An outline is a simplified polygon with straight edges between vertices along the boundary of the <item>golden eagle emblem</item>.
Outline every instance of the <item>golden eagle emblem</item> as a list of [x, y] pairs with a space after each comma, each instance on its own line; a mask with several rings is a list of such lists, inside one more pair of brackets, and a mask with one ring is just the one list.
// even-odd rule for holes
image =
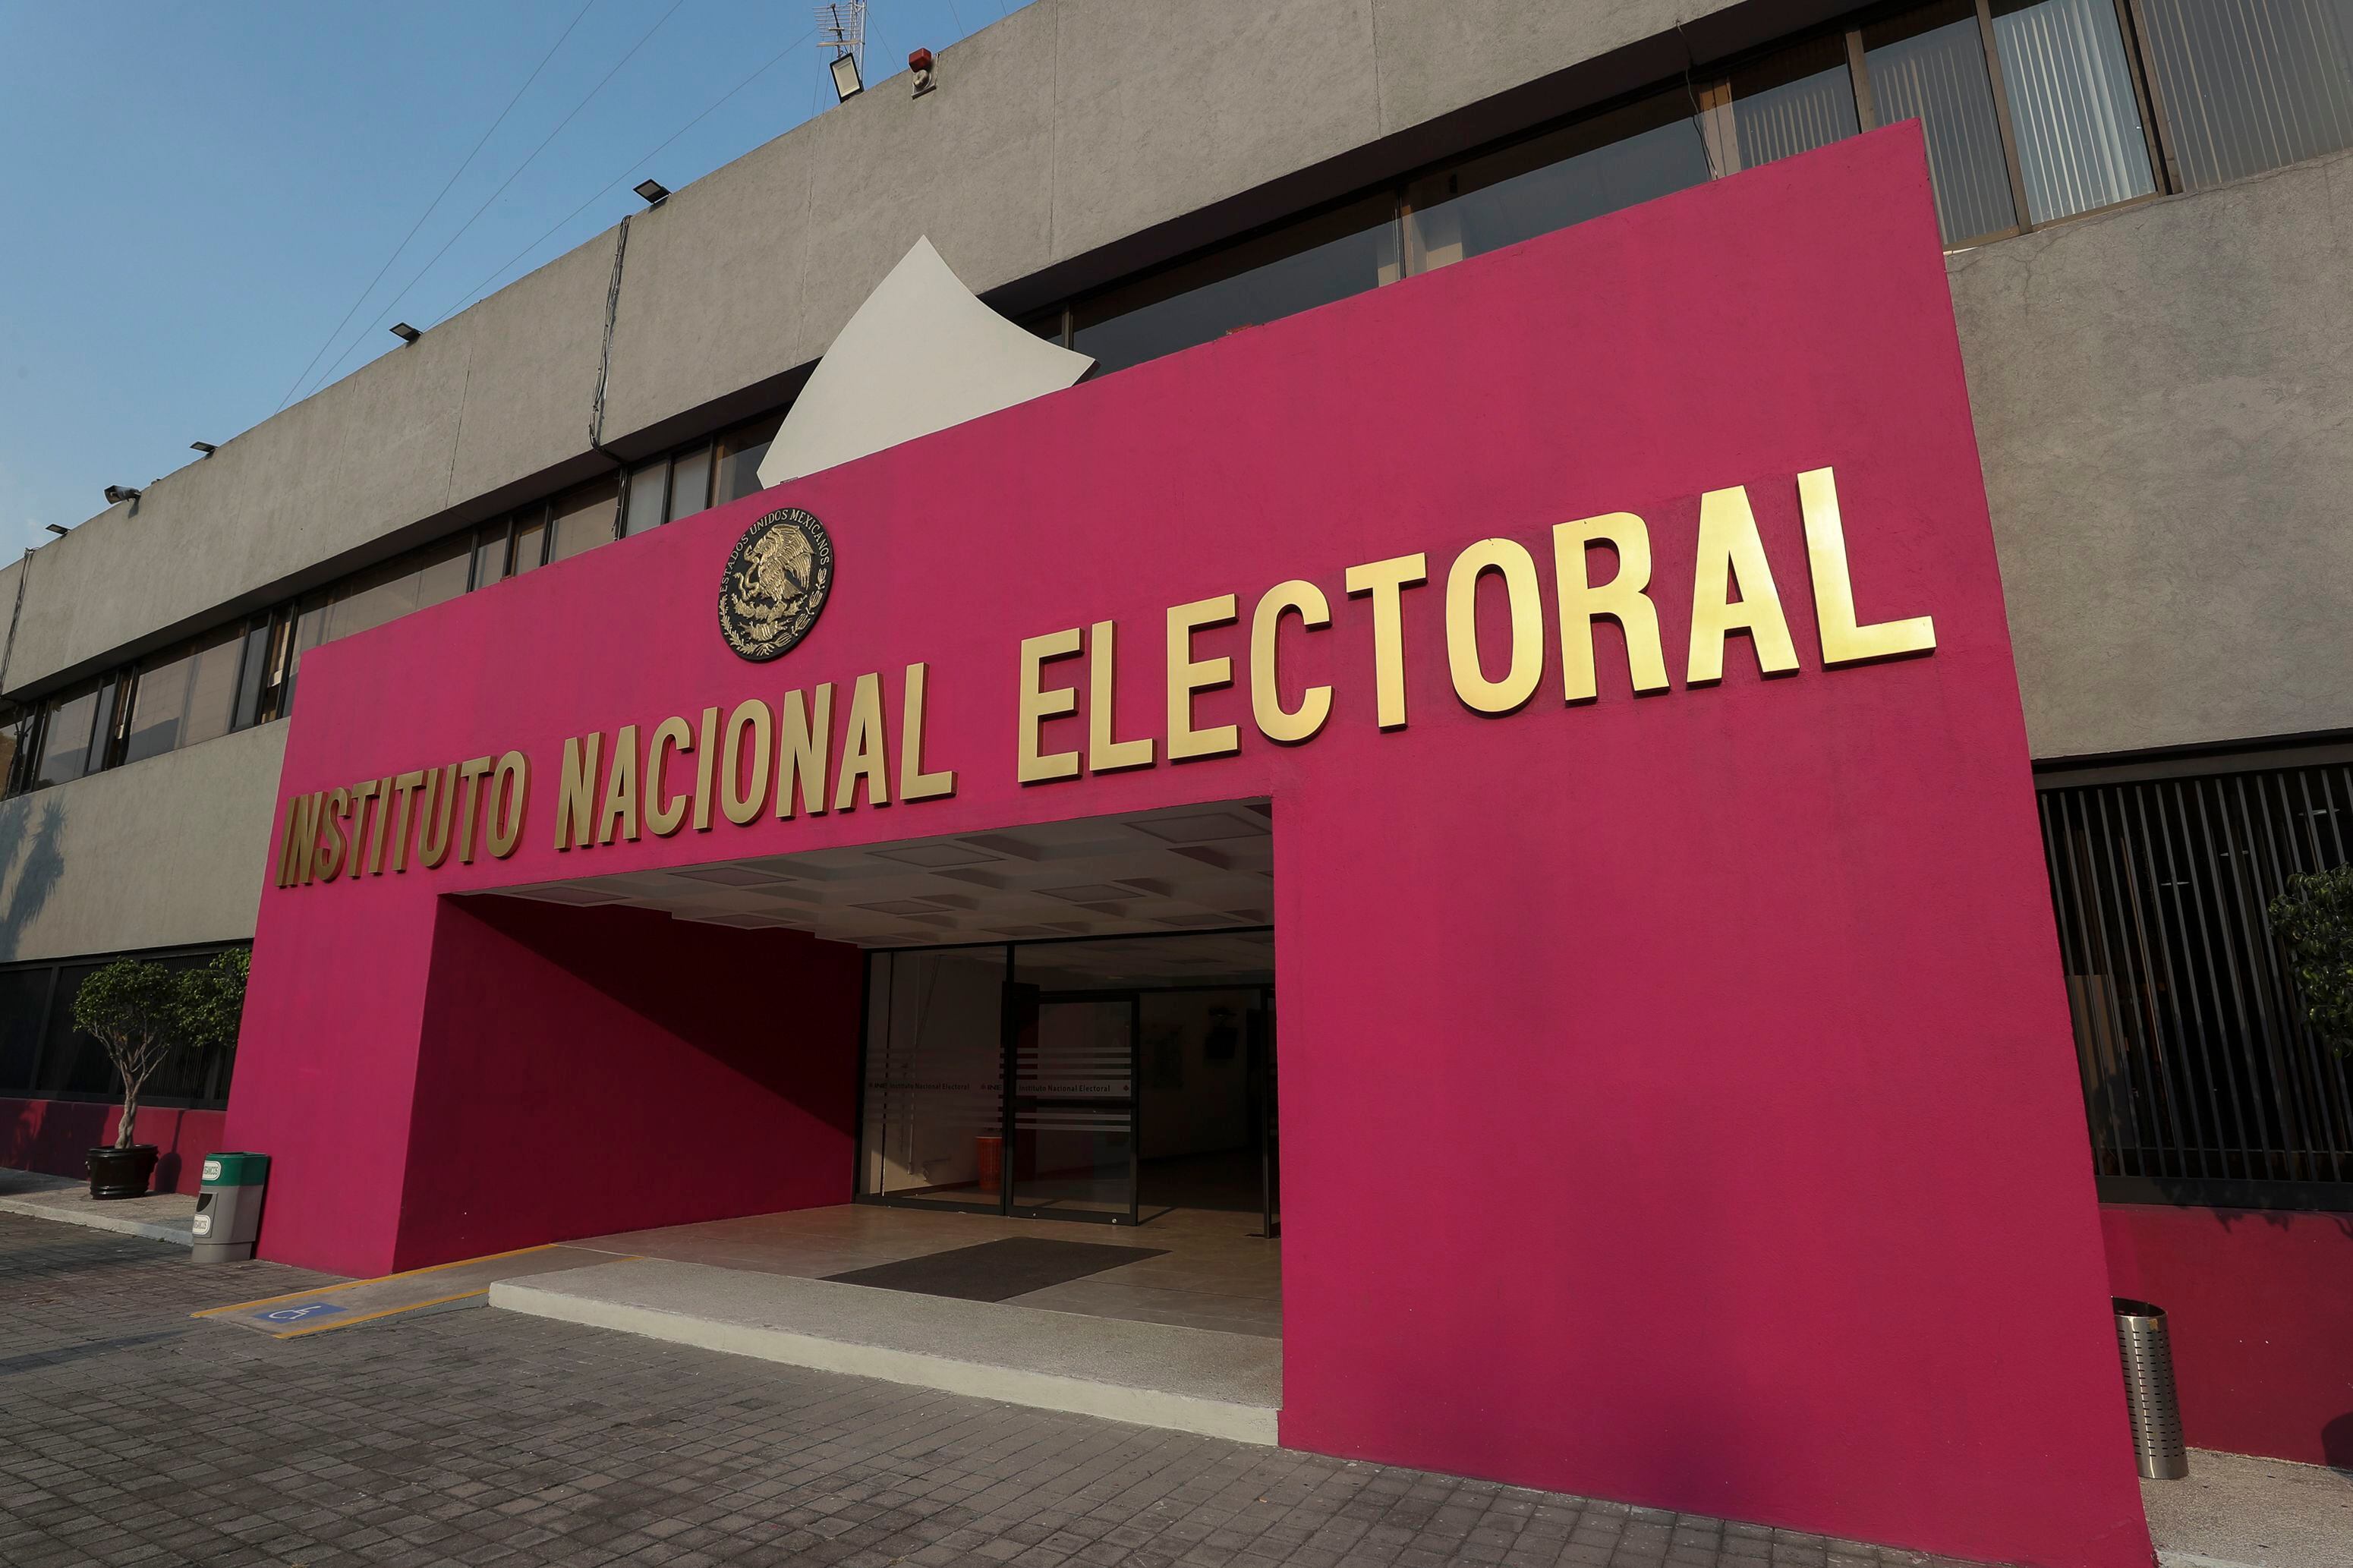
[[759, 662], [773, 659], [792, 649], [813, 626], [828, 596], [833, 574], [832, 547], [827, 531], [816, 517], [800, 509], [785, 509], [764, 515], [742, 536], [729, 559], [719, 595], [719, 621], [724, 639], [740, 657]]

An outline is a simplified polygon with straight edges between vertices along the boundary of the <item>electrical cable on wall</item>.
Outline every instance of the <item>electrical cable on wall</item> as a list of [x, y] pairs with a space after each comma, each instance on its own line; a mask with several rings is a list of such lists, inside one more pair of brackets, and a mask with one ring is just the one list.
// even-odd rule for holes
[[598, 81], [459, 228], [338, 358], [320, 384], [332, 379], [346, 361], [366, 342], [375, 328], [383, 324], [455, 244], [604, 89], [684, 4], [684, 0], [674, 0], [670, 6]]
[[343, 317], [328, 334], [277, 406], [281, 412], [325, 353], [427, 220], [505, 121], [596, 1], [588, 0], [541, 59], [417, 219]]
[[810, 33], [804, 33], [644, 155], [628, 164], [623, 172], [497, 268], [438, 318], [437, 323], [448, 320], [483, 293], [494, 281], [628, 178], [628, 174], [642, 167], [784, 59], [808, 39]]

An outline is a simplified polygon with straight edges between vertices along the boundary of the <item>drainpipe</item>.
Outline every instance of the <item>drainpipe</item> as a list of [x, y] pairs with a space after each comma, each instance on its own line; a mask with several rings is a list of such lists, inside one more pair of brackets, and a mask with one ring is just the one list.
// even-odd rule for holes
[[[0, 698], [5, 698], [7, 671], [13, 658], [13, 648], [29, 578], [33, 547], [26, 546], [23, 550], [13, 606], [5, 644], [0, 644]], [[29, 737], [31, 715], [29, 709], [19, 720], [16, 727], [16, 748], [11, 752], [7, 765], [0, 768], [0, 794], [5, 794], [10, 777], [15, 772], [17, 754]]]
[[4, 697], [7, 689], [6, 672], [13, 657], [13, 646], [22, 611], [34, 549], [26, 545], [23, 551], [12, 612], [5, 644], [0, 646], [0, 697]]
[[601, 441], [618, 301], [622, 285], [627, 242], [631, 216], [624, 216], [619, 223], [605, 313], [599, 368], [595, 387], [588, 432], [588, 443], [592, 450], [613, 461], [617, 470], [627, 465], [606, 450]]

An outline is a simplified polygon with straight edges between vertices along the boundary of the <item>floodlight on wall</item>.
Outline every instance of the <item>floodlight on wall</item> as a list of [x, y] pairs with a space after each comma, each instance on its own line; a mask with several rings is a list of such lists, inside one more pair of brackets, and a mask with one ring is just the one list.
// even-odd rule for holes
[[421, 332], [411, 325], [404, 321], [396, 323], [388, 330], [406, 343], [414, 343], [422, 336]]
[[670, 191], [654, 179], [649, 178], [636, 184], [634, 190], [649, 206], [660, 204], [671, 195]]
[[140, 489], [109, 484], [103, 490], [104, 497], [109, 504], [117, 504], [136, 500], [144, 492]]
[[839, 100], [843, 101], [863, 91], [863, 87], [859, 62], [855, 55], [845, 53], [835, 58], [829, 64]]
[[919, 47], [911, 52], [908, 58], [908, 65], [914, 80], [913, 96], [918, 98], [934, 90], [936, 86], [934, 58], [929, 48]]
[[191, 449], [197, 452], [204, 457], [209, 457], [218, 449], [216, 444], [201, 441], [190, 443]]
[[60, 537], [67, 535], [69, 531], [69, 527], [52, 522], [44, 525], [47, 531]]

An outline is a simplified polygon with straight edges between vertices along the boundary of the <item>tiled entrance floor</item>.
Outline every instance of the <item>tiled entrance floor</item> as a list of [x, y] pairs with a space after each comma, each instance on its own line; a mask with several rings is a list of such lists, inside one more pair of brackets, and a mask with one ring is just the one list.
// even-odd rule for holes
[[810, 1279], [1016, 1236], [1165, 1249], [1157, 1256], [1009, 1299], [1012, 1304], [1054, 1311], [1281, 1338], [1281, 1243], [1252, 1237], [1260, 1219], [1252, 1214], [1192, 1209], [1166, 1210], [1135, 1227], [851, 1205], [618, 1234], [570, 1244], [582, 1248]]

